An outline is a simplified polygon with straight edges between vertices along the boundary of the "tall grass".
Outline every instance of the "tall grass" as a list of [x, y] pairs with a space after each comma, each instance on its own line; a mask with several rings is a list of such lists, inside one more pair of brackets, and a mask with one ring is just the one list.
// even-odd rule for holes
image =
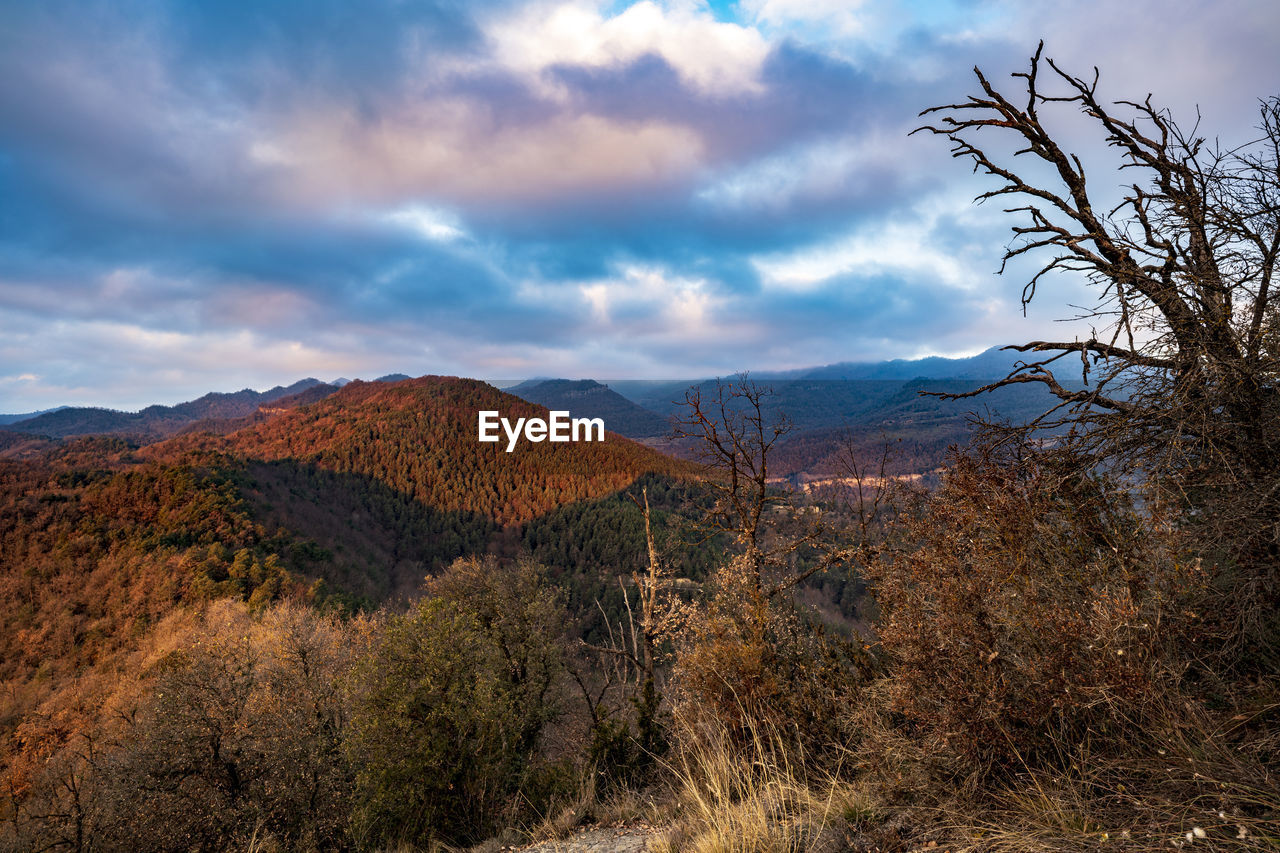
[[812, 771], [801, 748], [776, 727], [748, 719], [744, 736], [735, 734], [727, 727], [707, 720], [686, 727], [678, 754], [666, 764], [674, 783], [678, 812], [678, 823], [658, 849], [664, 853], [787, 853], [811, 849], [825, 838], [843, 837], [848, 828], [844, 815], [852, 808], [853, 792], [831, 771]]

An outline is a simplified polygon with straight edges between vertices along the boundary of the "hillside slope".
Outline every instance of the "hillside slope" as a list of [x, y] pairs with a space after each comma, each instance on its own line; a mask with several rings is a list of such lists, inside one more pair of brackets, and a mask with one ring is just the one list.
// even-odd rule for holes
[[[491, 407], [510, 417], [545, 415], [545, 410], [475, 381], [426, 376], [393, 384], [354, 382], [318, 401], [268, 414], [231, 434], [193, 433], [138, 448], [119, 437], [82, 438], [54, 443], [5, 432], [2, 444], [24, 458], [0, 458], [0, 692], [0, 784], [20, 792], [26, 774], [102, 719], [104, 699], [121, 679], [136, 676], [129, 662], [165, 628], [217, 598], [236, 598], [257, 610], [285, 597], [341, 609], [390, 602], [415, 594], [425, 578], [460, 556], [525, 547], [543, 556], [569, 554], [555, 576], [573, 600], [593, 604], [615, 572], [636, 566], [645, 545], [629, 503], [610, 497], [650, 471], [681, 480], [694, 477], [695, 469], [614, 434], [595, 444], [521, 444], [513, 453], [476, 440], [476, 410]], [[569, 506], [611, 522], [567, 527], [556, 511]], [[658, 508], [664, 501], [661, 483], [649, 478]]]
[[603, 442], [539, 443], [521, 442], [508, 454], [504, 442], [482, 443], [477, 440], [477, 411], [496, 410], [506, 417], [546, 417], [547, 410], [475, 380], [431, 376], [394, 383], [352, 382], [320, 402], [289, 410], [225, 437], [182, 437], [149, 450], [160, 458], [188, 448], [219, 450], [242, 458], [265, 461], [292, 460], [328, 471], [364, 476], [434, 509], [480, 514], [504, 525], [526, 521], [567, 503], [607, 495], [625, 487], [647, 472], [689, 476], [695, 469], [611, 432]]

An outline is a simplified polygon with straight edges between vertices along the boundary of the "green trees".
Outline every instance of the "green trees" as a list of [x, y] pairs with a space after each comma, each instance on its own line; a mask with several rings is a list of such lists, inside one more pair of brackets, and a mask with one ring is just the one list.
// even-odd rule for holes
[[559, 597], [543, 584], [542, 569], [529, 561], [502, 568], [492, 559], [467, 558], [457, 561], [445, 574], [428, 584], [431, 596], [407, 615], [392, 621], [360, 668], [360, 687], [347, 754], [357, 768], [355, 830], [358, 842], [479, 841], [499, 825], [499, 818], [516, 816], [520, 810], [513, 796], [527, 787], [536, 769], [540, 735], [557, 710], [562, 635], [567, 619]]

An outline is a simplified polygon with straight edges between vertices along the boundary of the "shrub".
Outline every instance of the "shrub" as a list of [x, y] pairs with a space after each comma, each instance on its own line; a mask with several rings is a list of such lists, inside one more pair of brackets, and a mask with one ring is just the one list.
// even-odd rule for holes
[[280, 605], [254, 620], [243, 603], [224, 601], [212, 605], [203, 629], [185, 645], [164, 657], [153, 672], [154, 684], [120, 750], [104, 753], [96, 763], [102, 775], [98, 782], [106, 811], [96, 843], [104, 849], [138, 850], [219, 849], [248, 845], [251, 835], [293, 848], [334, 849], [344, 845], [351, 781], [339, 747], [346, 718], [346, 698], [341, 687], [358, 638], [352, 627], [298, 605]]
[[1031, 461], [1005, 465], [988, 453], [958, 457], [935, 494], [922, 495], [900, 523], [901, 547], [889, 551], [867, 571], [883, 615], [879, 634], [892, 666], [888, 689], [891, 706], [918, 727], [932, 748], [978, 763], [1013, 763], [1049, 748], [1055, 734], [1101, 729], [1141, 715], [1142, 707], [1162, 690], [1163, 651], [1182, 612], [1176, 602], [1198, 579], [1198, 567], [1178, 564], [1165, 548], [1154, 520], [1141, 514], [1113, 483], [1077, 474], [1057, 475]]
[[559, 636], [567, 622], [559, 598], [543, 584], [541, 568], [525, 561], [507, 571], [492, 559], [469, 558], [457, 561], [445, 574], [427, 585], [431, 596], [406, 616], [392, 622], [361, 667], [361, 687], [347, 750], [357, 771], [356, 839], [363, 843], [420, 843], [438, 839], [451, 843], [480, 840], [504, 818], [516, 818], [516, 798], [531, 777], [543, 728], [555, 713], [560, 662]]
[[826, 634], [818, 624], [805, 621], [790, 601], [770, 598], [755, 581], [751, 566], [742, 557], [716, 571], [711, 598], [690, 617], [678, 644], [675, 674], [678, 714], [690, 722], [681, 734], [687, 739], [708, 726], [722, 726], [745, 743], [751, 740], [752, 727], [761, 726], [786, 735], [816, 758], [845, 739], [840, 724], [857, 691], [871, 673], [871, 661], [859, 644]]

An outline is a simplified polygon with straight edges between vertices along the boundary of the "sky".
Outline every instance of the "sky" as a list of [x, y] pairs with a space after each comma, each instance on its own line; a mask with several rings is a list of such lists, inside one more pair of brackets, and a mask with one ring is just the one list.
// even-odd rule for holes
[[[404, 0], [240, 2], [0, 0], [0, 413], [75, 404], [127, 409], [302, 379], [433, 373], [482, 377], [686, 378], [857, 361], [975, 353], [993, 345], [1079, 333], [1058, 323], [1089, 295], [1069, 277], [1046, 282], [1024, 317], [1019, 302], [1026, 268], [995, 275], [1013, 220], [972, 198], [993, 185], [950, 156], [944, 139], [909, 134], [920, 110], [976, 92], [972, 67], [1009, 86], [1043, 38], [1047, 55], [1081, 76], [1098, 66], [1107, 100], [1146, 96], [1224, 142], [1250, 139], [1259, 99], [1280, 92], [1280, 3], [1258, 2], [947, 0], [693, 0], [486, 2]], [[1122, 180], [1097, 134], [1065, 112], [1058, 126], [1104, 194]]]

